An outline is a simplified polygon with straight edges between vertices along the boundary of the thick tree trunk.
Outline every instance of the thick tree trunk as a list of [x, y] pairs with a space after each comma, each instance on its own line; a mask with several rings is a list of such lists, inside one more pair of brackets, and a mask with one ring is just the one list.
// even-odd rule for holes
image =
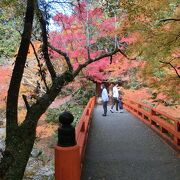
[[73, 80], [74, 77], [68, 72], [66, 72], [59, 77], [58, 77], [54, 80], [53, 84], [49, 90], [48, 93], [44, 94], [36, 103], [37, 104], [32, 105], [28, 111], [25, 119], [23, 123], [18, 127], [13, 129], [13, 131], [10, 131], [8, 137], [6, 137], [6, 148], [4, 153], [3, 158], [0, 164], [0, 179], [7, 180], [21, 180], [23, 177], [25, 168], [29, 158], [29, 156], [33, 147], [34, 142], [36, 135], [36, 127], [39, 119], [42, 114], [47, 110], [48, 106], [52, 103], [59, 93], [64, 85], [69, 82]]
[[18, 105], [19, 91], [24, 70], [28, 51], [31, 37], [33, 21], [34, 16], [34, 12], [35, 0], [28, 0], [27, 3], [26, 14], [25, 19], [24, 28], [21, 40], [20, 46], [17, 57], [15, 63], [11, 79], [8, 92], [7, 99], [6, 114], [6, 118], [7, 124], [6, 122], [7, 134], [8, 137], [10, 132], [15, 128], [17, 128], [18, 124], [18, 120], [17, 113]]
[[10, 83], [7, 97], [6, 116], [6, 148], [4, 154], [3, 152], [3, 157], [0, 163], [0, 179], [11, 180], [18, 180], [22, 179], [28, 158], [34, 143], [35, 135], [35, 125], [33, 130], [28, 129], [24, 129], [18, 126], [18, 116], [17, 112], [18, 106], [19, 91], [26, 61], [31, 37], [32, 29], [34, 14], [35, 0], [27, 0], [27, 3], [25, 19], [24, 28], [21, 40], [20, 46], [13, 71], [12, 76]]
[[12, 138], [8, 139], [6, 146], [6, 150], [5, 150], [1, 165], [1, 174], [2, 174], [1, 178], [4, 180], [19, 180], [23, 179], [23, 177], [27, 162], [28, 162], [29, 156], [33, 147], [34, 142], [35, 138], [35, 128], [33, 129], [24, 129], [21, 127], [18, 128], [18, 129], [13, 132], [11, 137]]
[[7, 102], [7, 112], [6, 116], [7, 120], [6, 127], [6, 148], [4, 153], [3, 158], [0, 163], [0, 179], [7, 180], [21, 180], [23, 177], [26, 165], [28, 161], [35, 139], [36, 129], [37, 123], [41, 115], [46, 111], [48, 107], [54, 100], [57, 97], [63, 86], [67, 84], [72, 81], [78, 75], [81, 70], [91, 63], [99, 60], [103, 58], [111, 56], [120, 50], [116, 50], [111, 53], [104, 54], [94, 59], [90, 59], [86, 62], [78, 67], [76, 71], [72, 72], [72, 68], [70, 66], [69, 70], [64, 73], [60, 76], [56, 76], [56, 74], [53, 69], [51, 65], [48, 53], [46, 32], [45, 29], [43, 30], [44, 34], [44, 57], [47, 62], [47, 66], [50, 73], [52, 77], [52, 85], [44, 95], [38, 99], [36, 103], [31, 106], [27, 105], [27, 113], [25, 119], [21, 125], [18, 125], [17, 111], [18, 105], [19, 90], [23, 74], [28, 51], [30, 42], [32, 27], [34, 12], [34, 2], [37, 0], [27, 0], [27, 8], [26, 12], [24, 29], [20, 46], [17, 58], [15, 64], [12, 76], [8, 93]]

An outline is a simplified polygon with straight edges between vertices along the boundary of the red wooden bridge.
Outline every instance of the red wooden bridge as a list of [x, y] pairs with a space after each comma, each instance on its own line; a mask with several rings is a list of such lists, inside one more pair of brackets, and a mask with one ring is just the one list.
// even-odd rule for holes
[[102, 106], [95, 106], [95, 97], [91, 98], [86, 107], [76, 128], [76, 145], [69, 147], [56, 146], [55, 165], [55, 174], [56, 180], [127, 180], [180, 180], [180, 158], [179, 154], [180, 150], [180, 121], [177, 119], [146, 105], [135, 102], [127, 99], [123, 99], [124, 105], [126, 111], [123, 113], [110, 113], [105, 117], [102, 116]]

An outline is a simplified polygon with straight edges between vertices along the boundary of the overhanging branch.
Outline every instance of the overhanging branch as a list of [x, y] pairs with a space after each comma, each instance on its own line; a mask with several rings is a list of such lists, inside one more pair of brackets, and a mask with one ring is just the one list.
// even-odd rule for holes
[[67, 55], [68, 54], [54, 47], [50, 44], [48, 42], [48, 45], [51, 49], [64, 57], [68, 66], [69, 69], [72, 73], [73, 68], [71, 63], [70, 60], [69, 56]]
[[92, 59], [88, 59], [84, 64], [80, 64], [76, 70], [74, 71], [73, 76], [76, 77], [79, 72], [88, 65], [101, 59], [108, 57], [110, 57], [119, 52], [122, 52], [118, 49], [114, 50], [113, 52], [109, 52], [109, 53], [102, 54], [96, 58]]
[[163, 19], [159, 21], [161, 22], [174, 21], [180, 21], [180, 19], [178, 18], [169, 18], [167, 19]]
[[131, 60], [136, 60], [136, 58], [131, 58], [126, 55], [123, 51], [119, 49], [119, 51], [126, 59]]
[[25, 96], [23, 93], [22, 97], [25, 103], [27, 111], [30, 109], [30, 106], [27, 100], [26, 94]]
[[180, 75], [175, 67], [173, 66], [171, 62], [158, 61], [164, 64], [167, 64], [171, 66], [174, 70], [178, 77], [180, 78]]

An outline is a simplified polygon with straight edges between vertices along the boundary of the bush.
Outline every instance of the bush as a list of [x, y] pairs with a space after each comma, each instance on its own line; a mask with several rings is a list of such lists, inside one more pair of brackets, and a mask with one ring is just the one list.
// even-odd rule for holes
[[131, 78], [129, 82], [126, 84], [126, 88], [131, 89], [137, 90], [138, 89], [142, 87], [142, 84], [135, 79], [136, 78]]
[[[71, 100], [71, 101], [68, 102], [62, 105], [58, 108], [48, 109], [47, 114], [45, 121], [49, 123], [58, 123], [58, 119], [60, 114], [65, 111], [68, 111], [72, 113], [74, 117], [73, 125], [76, 126], [76, 125], [80, 118], [84, 109], [84, 108], [87, 104], [90, 98], [95, 95], [95, 88], [93, 83], [89, 81], [84, 81], [82, 87], [77, 90], [74, 94]], [[70, 93], [69, 92], [72, 94], [70, 87], [69, 89], [66, 88], [67, 91], [63, 91], [66, 93]]]
[[86, 85], [81, 87], [74, 95], [73, 99], [78, 105], [85, 106], [88, 102], [91, 97], [95, 95], [95, 89], [94, 84], [91, 83], [93, 82], [88, 82]]
[[45, 120], [46, 122], [51, 123], [58, 123], [59, 116], [62, 112], [67, 111], [71, 112], [72, 113], [74, 117], [73, 126], [77, 126], [76, 125], [80, 118], [83, 111], [83, 106], [81, 106], [77, 104], [73, 103], [75, 102], [69, 101], [71, 102], [66, 103], [63, 105], [62, 105], [58, 108], [48, 109], [47, 114]]

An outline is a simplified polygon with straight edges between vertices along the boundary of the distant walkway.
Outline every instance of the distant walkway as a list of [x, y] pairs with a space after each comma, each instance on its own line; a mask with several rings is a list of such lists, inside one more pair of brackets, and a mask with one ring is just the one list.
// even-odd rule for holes
[[126, 111], [127, 112], [121, 113], [114, 113], [108, 112], [108, 116], [104, 117], [102, 115], [102, 106], [96, 106], [93, 116], [92, 123], [90, 129], [82, 174], [81, 180], [180, 180], [180, 158], [174, 150], [168, 145], [154, 132], [144, 124], [135, 117]]

